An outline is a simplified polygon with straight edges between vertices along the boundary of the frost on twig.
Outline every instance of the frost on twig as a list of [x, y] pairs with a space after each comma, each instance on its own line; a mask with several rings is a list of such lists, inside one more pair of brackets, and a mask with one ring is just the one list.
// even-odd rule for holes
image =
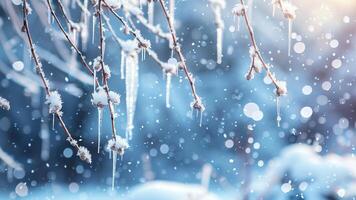
[[215, 23], [217, 35], [216, 48], [217, 46], [217, 61], [215, 61], [219, 64], [221, 64], [223, 55], [222, 53], [223, 35], [224, 26], [224, 22], [221, 15], [222, 15], [222, 10], [225, 8], [226, 4], [225, 0], [209, 0], [211, 6], [214, 13], [215, 19]]
[[91, 164], [92, 160], [91, 155], [89, 151], [86, 147], [81, 146], [80, 145], [77, 153], [77, 157], [78, 155], [80, 159], [90, 164]]
[[248, 71], [246, 75], [246, 79], [249, 80], [253, 79], [255, 73], [258, 73], [262, 70], [259, 68], [263, 68], [266, 72], [267, 75], [270, 79], [274, 85], [276, 89], [276, 93], [277, 99], [276, 98], [277, 106], [277, 122], [278, 126], [281, 119], [279, 112], [279, 97], [287, 94], [287, 90], [286, 83], [281, 81], [278, 81], [274, 75], [270, 70], [270, 69], [269, 65], [265, 62], [258, 48], [254, 33], [253, 28], [249, 19], [246, 13], [247, 8], [245, 5], [243, 0], [240, 0], [240, 3], [236, 4], [234, 8], [233, 9], [232, 13], [238, 17], [243, 17], [244, 20], [248, 31], [251, 45], [249, 53], [251, 58], [251, 63]]
[[[31, 35], [29, 27], [28, 19], [28, 15], [31, 13], [31, 9], [28, 3], [27, 4], [27, 0], [23, 0], [22, 6], [23, 16], [23, 24], [21, 30], [25, 33], [30, 51], [32, 57], [35, 63], [35, 65], [36, 71], [41, 80], [45, 90], [47, 96], [46, 98], [49, 105], [50, 103], [50, 109], [49, 111], [53, 113], [53, 117], [55, 114], [59, 120], [60, 124], [68, 138], [72, 140], [68, 142], [70, 142], [78, 151], [80, 150], [80, 146], [78, 146], [76, 141], [72, 138], [72, 136], [62, 118], [62, 112], [60, 111], [62, 107], [62, 101], [57, 91], [51, 92], [49, 84], [49, 82], [46, 78], [45, 74], [42, 68], [42, 64], [39, 57], [36, 52], [35, 48]], [[90, 158], [89, 160], [88, 154], [90, 155], [89, 151], [87, 151], [86, 156], [86, 160], [89, 164], [91, 161], [91, 155]], [[49, 6], [50, 6], [49, 1], [47, 1]], [[54, 13], [52, 9], [51, 10], [52, 14]]]
[[[100, 151], [100, 145], [101, 129], [102, 113], [102, 109], [106, 106], [108, 105], [108, 100], [106, 92], [103, 87], [98, 87], [92, 94], [92, 104], [97, 107], [98, 111], [98, 154]], [[120, 102], [120, 95], [117, 93], [113, 91], [109, 91], [109, 97], [111, 102], [115, 105], [119, 104]]]
[[79, 146], [77, 140], [73, 139], [75, 138], [69, 137], [68, 136], [67, 141], [72, 145], [70, 146], [76, 147], [78, 151], [77, 152], [77, 156], [82, 160], [90, 164], [91, 164], [92, 160], [92, 157], [89, 151], [86, 147], [82, 146]]
[[112, 190], [114, 190], [115, 184], [116, 162], [117, 158], [117, 154], [120, 154], [118, 155], [123, 156], [125, 152], [126, 149], [129, 148], [129, 143], [128, 145], [127, 139], [125, 139], [117, 135], [116, 136], [109, 140], [108, 142], [107, 149], [112, 152], [113, 155], [112, 160], [113, 158], [112, 175]]
[[117, 152], [120, 156], [123, 156], [124, 154], [126, 149], [129, 148], [129, 144], [128, 144], [127, 140], [119, 136], [116, 136], [116, 139], [110, 139], [108, 142], [107, 149], [111, 151]]
[[10, 110], [10, 103], [7, 99], [0, 97], [0, 108], [7, 110]]
[[63, 103], [60, 95], [57, 91], [53, 91], [48, 95], [47, 94], [46, 99], [45, 103], [49, 105], [49, 113], [54, 114], [62, 115], [62, 110], [61, 112], [62, 107], [62, 103]]
[[256, 53], [255, 47], [251, 46], [249, 51], [251, 60], [251, 63], [249, 68], [248, 71], [245, 76], [247, 80], [250, 80], [254, 78], [255, 73], [261, 73], [262, 69], [262, 65]]
[[158, 0], [162, 9], [164, 15], [168, 24], [169, 29], [172, 37], [173, 46], [173, 50], [175, 51], [178, 56], [181, 63], [182, 68], [190, 85], [191, 91], [192, 91], [192, 95], [194, 99], [192, 104], [191, 105], [192, 109], [196, 109], [202, 113], [203, 112], [205, 108], [201, 100], [196, 91], [195, 81], [193, 76], [191, 72], [189, 70], [187, 66], [185, 58], [182, 51], [181, 46], [178, 41], [175, 29], [173, 25], [173, 21], [171, 16], [168, 12], [164, 2], [163, 0]]

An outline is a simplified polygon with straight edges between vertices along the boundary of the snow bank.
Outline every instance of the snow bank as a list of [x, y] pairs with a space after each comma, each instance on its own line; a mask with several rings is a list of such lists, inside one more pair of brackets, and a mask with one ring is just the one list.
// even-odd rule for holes
[[354, 197], [356, 194], [356, 158], [350, 155], [345, 156], [341, 156], [334, 154], [329, 154], [322, 156], [318, 154], [313, 146], [302, 144], [297, 144], [286, 147], [281, 153], [280, 156], [270, 161], [265, 173], [260, 180], [256, 181], [253, 186], [260, 196], [273, 195], [270, 191], [280, 191], [284, 193], [288, 193], [293, 191], [302, 192], [306, 199], [320, 200], [325, 199], [325, 196], [332, 196], [345, 199]]
[[127, 200], [219, 200], [219, 198], [213, 194], [209, 192], [203, 187], [201, 185], [193, 184], [185, 184], [173, 182], [163, 181], [153, 181], [136, 187], [127, 195]]

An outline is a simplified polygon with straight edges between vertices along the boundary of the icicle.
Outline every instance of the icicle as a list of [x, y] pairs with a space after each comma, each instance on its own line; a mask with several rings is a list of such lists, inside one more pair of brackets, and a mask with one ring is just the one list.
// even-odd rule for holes
[[[88, 30], [89, 32], [88, 27], [88, 14], [86, 12], [82, 12], [82, 17], [81, 15], [82, 21], [81, 37], [82, 45], [83, 49], [86, 50], [88, 41], [88, 35], [89, 37]], [[84, 0], [83, 4], [84, 4], [85, 9], [87, 9], [88, 5], [88, 0]]]
[[72, 40], [75, 45], [77, 45], [77, 31], [75, 28], [72, 33], [72, 38], [73, 36]]
[[115, 186], [115, 179], [116, 165], [117, 157], [117, 153], [116, 151], [112, 151], [113, 157], [112, 156], [113, 161], [112, 172], [112, 190], [114, 190]]
[[275, 15], [275, 11], [276, 7], [274, 3], [273, 3], [272, 7], [273, 7], [272, 14], [273, 18]]
[[238, 17], [237, 22], [237, 30], [240, 31], [240, 20], [241, 22], [240, 17]]
[[157, 44], [159, 42], [159, 38], [158, 35], [155, 35], [155, 43]]
[[171, 107], [170, 102], [170, 96], [171, 80], [172, 74], [170, 73], [166, 73], [166, 78], [167, 76], [166, 81], [166, 107], [169, 108]]
[[95, 38], [95, 29], [96, 21], [96, 17], [97, 16], [93, 15], [92, 20], [92, 44], [94, 44]]
[[52, 113], [52, 130], [54, 130], [54, 124], [55, 118], [54, 113]]
[[148, 23], [152, 25], [153, 25], [154, 21], [154, 3], [153, 1], [149, 1], [148, 4]]
[[97, 141], [98, 139], [97, 144], [98, 142], [97, 151], [99, 154], [100, 152], [100, 145], [101, 133], [101, 129], [102, 113], [102, 109], [100, 108], [98, 108], [98, 136]]
[[[47, 14], [48, 20], [48, 24], [51, 24], [52, 20], [52, 17], [51, 12], [49, 6], [47, 6]], [[52, 3], [51, 1], [50, 3]]]
[[174, 10], [175, 6], [175, 0], [170, 0], [169, 5], [169, 11], [171, 20], [170, 24], [171, 22], [172, 27], [174, 27], [175, 18], [175, 14]]
[[131, 139], [132, 137], [133, 122], [136, 104], [137, 97], [138, 83], [138, 56], [136, 52], [132, 52], [130, 55], [126, 55], [125, 61], [126, 60], [125, 66], [126, 64], [126, 75], [125, 79], [126, 93], [126, 101], [127, 117], [126, 138]]
[[146, 57], [146, 50], [147, 49], [143, 48], [141, 50], [141, 60], [144, 61]]
[[171, 57], [172, 59], [174, 55], [174, 51], [172, 46], [171, 51]]
[[125, 63], [125, 57], [126, 55], [124, 51], [121, 51], [121, 59], [120, 63], [121, 61], [120, 66], [120, 77], [121, 79], [125, 79], [124, 69]]
[[290, 19], [288, 19], [288, 56], [290, 56], [291, 52], [291, 41], [292, 27], [292, 20]]
[[97, 91], [96, 90], [96, 71], [94, 68], [93, 73], [93, 92]]
[[217, 28], [217, 45], [216, 43], [217, 47], [217, 63], [220, 64], [222, 63], [222, 55], [223, 57], [222, 52], [223, 32], [222, 28]]
[[200, 111], [200, 119], [199, 126], [202, 127], [202, 121], [203, 115], [203, 111]]
[[277, 126], [280, 127], [280, 122], [282, 118], [281, 119], [280, 112], [280, 105], [279, 98], [277, 95], [276, 100], [276, 104], [277, 118], [276, 117], [277, 122]]

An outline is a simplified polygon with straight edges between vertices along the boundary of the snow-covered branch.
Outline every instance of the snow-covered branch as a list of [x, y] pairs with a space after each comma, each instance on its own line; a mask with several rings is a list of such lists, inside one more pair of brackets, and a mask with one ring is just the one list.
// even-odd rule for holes
[[[45, 74], [42, 68], [42, 64], [36, 52], [30, 32], [28, 21], [28, 15], [31, 14], [31, 10], [30, 6], [27, 1], [28, 0], [23, 0], [23, 25], [21, 31], [25, 32], [28, 43], [32, 57], [35, 63], [36, 70], [44, 86], [47, 97], [45, 98], [47, 99], [46, 103], [49, 104], [50, 112], [57, 116], [64, 131], [67, 135], [70, 141], [76, 141], [72, 136], [65, 124], [62, 118], [62, 114], [61, 110], [62, 106], [62, 102], [59, 94], [55, 91], [50, 90], [49, 82], [46, 78]], [[81, 159], [91, 164], [91, 157], [89, 151], [84, 156], [80, 156]], [[83, 155], [80, 154], [81, 150], [86, 147], [80, 146], [75, 142], [71, 142], [72, 146], [78, 150], [78, 154]]]

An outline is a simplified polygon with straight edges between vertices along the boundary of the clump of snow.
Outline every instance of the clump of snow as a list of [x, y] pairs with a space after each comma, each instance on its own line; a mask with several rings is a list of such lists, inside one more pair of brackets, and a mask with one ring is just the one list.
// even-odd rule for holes
[[89, 151], [86, 147], [80, 146], [79, 146], [77, 154], [77, 157], [78, 155], [80, 159], [90, 164], [92, 161], [91, 155]]
[[96, 57], [93, 61], [93, 66], [94, 70], [99, 71], [101, 70], [100, 56]]
[[191, 108], [195, 109], [201, 112], [204, 112], [205, 108], [205, 107], [202, 102], [200, 98], [198, 96], [198, 99], [194, 100], [191, 104]]
[[262, 69], [262, 63], [258, 56], [257, 51], [254, 46], [251, 46], [249, 50], [249, 52], [251, 60], [250, 66], [247, 73], [246, 72], [245, 78], [248, 80], [252, 80], [254, 77], [256, 72], [257, 73], [261, 73]]
[[[93, 105], [99, 108], [102, 108], [108, 105], [108, 101], [106, 92], [104, 88], [102, 87], [98, 87], [95, 92], [92, 93], [92, 100], [91, 100]], [[120, 102], [120, 95], [117, 93], [113, 91], [109, 91], [109, 95], [110, 101], [114, 104], [119, 104]]]
[[241, 16], [246, 12], [247, 6], [240, 4], [242, 3], [237, 3], [232, 10], [232, 12], [234, 15]]
[[104, 64], [104, 72], [107, 79], [109, 79], [111, 76], [111, 71], [108, 65]]
[[93, 105], [99, 107], [97, 108], [102, 108], [107, 105], [108, 105], [107, 96], [107, 95], [103, 87], [98, 87], [97, 90], [92, 93], [92, 100], [91, 100]]
[[52, 91], [46, 96], [46, 100], [45, 103], [48, 104], [49, 104], [49, 113], [56, 114], [57, 114], [61, 115], [63, 113], [61, 112], [62, 106], [62, 102], [60, 94], [56, 91]]
[[283, 3], [283, 6], [282, 11], [285, 17], [288, 19], [292, 20], [296, 18], [296, 13], [297, 7], [295, 6], [291, 3], [286, 1], [286, 2]]
[[287, 94], [287, 82], [283, 81], [278, 81], [277, 84], [276, 92], [277, 96], [283, 96]]
[[109, 97], [112, 103], [115, 104], [120, 104], [120, 94], [117, 93], [113, 91], [109, 91]]
[[[102, 70], [102, 65], [100, 56], [96, 57], [93, 61], [93, 68], [95, 71], [94, 70], [94, 74], [95, 76], [95, 72], [100, 72], [98, 71]], [[109, 66], [103, 63], [104, 67], [104, 70], [106, 78], [109, 79], [111, 76], [111, 71]]]
[[122, 44], [122, 50], [127, 54], [132, 54], [130, 53], [138, 49], [138, 42], [135, 40], [125, 40], [127, 41], [123, 41]]
[[176, 74], [178, 70], [179, 63], [178, 62], [175, 58], [172, 58], [168, 59], [167, 63], [163, 63], [162, 65], [163, 69], [166, 73]]
[[[106, 0], [104, 1], [106, 2], [102, 1], [102, 5], [105, 6], [107, 6], [113, 9], [114, 10], [119, 9], [122, 5], [123, 4], [122, 0]], [[99, 1], [100, 0], [92, 0], [92, 3], [95, 5], [97, 5]]]
[[105, 0], [105, 1], [107, 5], [108, 6], [113, 9], [119, 9], [121, 7], [122, 3], [122, 1], [120, 0]]
[[0, 108], [7, 110], [10, 110], [10, 102], [4, 98], [0, 97]]
[[129, 144], [128, 144], [127, 140], [119, 136], [116, 136], [116, 139], [110, 139], [108, 142], [108, 147], [107, 145], [108, 150], [109, 150], [117, 152], [120, 156], [124, 155], [126, 149], [129, 148]]
[[257, 56], [257, 52], [255, 48], [253, 47], [255, 46], [251, 46], [249, 49], [249, 52], [250, 58], [253, 58]]

